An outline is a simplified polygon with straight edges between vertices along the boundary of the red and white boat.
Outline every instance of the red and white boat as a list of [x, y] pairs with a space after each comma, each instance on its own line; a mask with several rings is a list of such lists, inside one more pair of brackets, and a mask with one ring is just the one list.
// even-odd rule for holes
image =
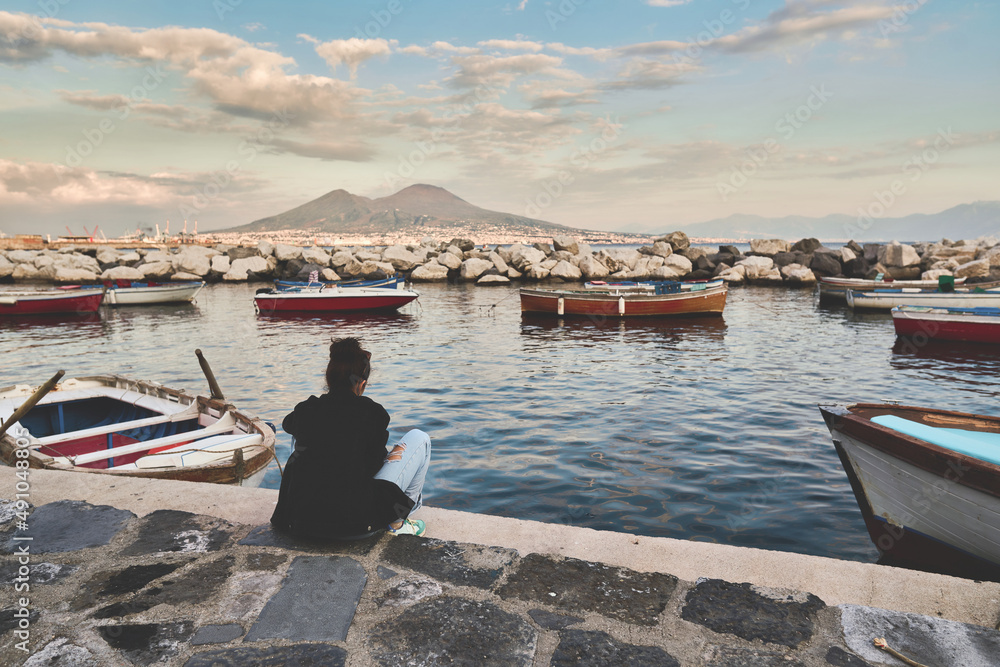
[[988, 578], [1000, 582], [1000, 418], [972, 414], [889, 404], [858, 404], [846, 406], [819, 406], [851, 485], [873, 543], [885, 557], [904, 564], [969, 578]]
[[[880, 288], [905, 288], [934, 289], [939, 287], [939, 280], [902, 280], [882, 279], [872, 280], [856, 278], [836, 277], [820, 277], [818, 282], [820, 298], [825, 301], [847, 301], [847, 290], [868, 291]], [[962, 277], [953, 279], [953, 285], [962, 285], [967, 279]]]
[[652, 293], [629, 290], [601, 291], [595, 290], [560, 290], [520, 289], [521, 309], [523, 313], [540, 313], [554, 315], [576, 315], [618, 317], [641, 316], [676, 316], [721, 315], [724, 309], [727, 295], [727, 288], [723, 286], [691, 291], [682, 290], [679, 282], [672, 285], [662, 284]]
[[897, 336], [905, 338], [968, 342], [1000, 344], [1000, 308], [993, 307], [971, 308], [939, 308], [901, 305], [893, 308], [891, 312]]
[[98, 311], [104, 297], [104, 289], [83, 292], [62, 290], [40, 291], [6, 292], [0, 293], [0, 316], [13, 315], [73, 314], [94, 313]]
[[255, 308], [258, 313], [268, 315], [285, 313], [380, 312], [396, 310], [418, 298], [419, 294], [412, 290], [356, 287], [322, 287], [279, 290], [271, 289], [261, 289], [255, 296]]

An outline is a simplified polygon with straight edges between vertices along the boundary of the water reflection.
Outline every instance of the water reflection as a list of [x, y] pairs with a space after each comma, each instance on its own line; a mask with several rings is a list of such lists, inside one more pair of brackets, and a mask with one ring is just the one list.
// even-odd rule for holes
[[1000, 346], [985, 344], [925, 340], [920, 342], [907, 339], [897, 338], [892, 347], [892, 354], [890, 362], [893, 368], [904, 370], [918, 370], [931, 372], [958, 373], [980, 376], [988, 376], [995, 381], [1000, 375]]
[[549, 315], [533, 313], [521, 313], [521, 335], [540, 337], [551, 340], [570, 338], [575, 340], [592, 339], [606, 339], [609, 335], [680, 340], [694, 338], [720, 343], [724, 340], [727, 327], [725, 320], [721, 317], [663, 318], [625, 318], [553, 317]]
[[4, 335], [12, 335], [21, 334], [36, 339], [44, 340], [55, 339], [68, 335], [88, 339], [99, 338], [108, 331], [107, 323], [100, 311], [95, 313], [75, 314], [30, 315], [5, 318], [0, 318], [0, 332]]

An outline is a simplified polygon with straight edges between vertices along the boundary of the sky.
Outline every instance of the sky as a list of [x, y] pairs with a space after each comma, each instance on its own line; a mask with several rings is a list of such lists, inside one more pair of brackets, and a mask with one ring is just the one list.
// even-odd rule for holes
[[588, 229], [645, 231], [673, 229], [734, 214], [823, 216], [836, 213], [902, 217], [1000, 196], [1000, 1], [878, 0], [579, 0], [307, 2], [220, 0], [126, 3], [103, 0], [5, 1], [0, 12], [0, 232], [78, 234], [97, 225], [108, 236], [170, 222], [172, 232], [227, 228], [276, 214], [337, 189], [376, 199], [418, 182], [437, 185], [478, 206]]

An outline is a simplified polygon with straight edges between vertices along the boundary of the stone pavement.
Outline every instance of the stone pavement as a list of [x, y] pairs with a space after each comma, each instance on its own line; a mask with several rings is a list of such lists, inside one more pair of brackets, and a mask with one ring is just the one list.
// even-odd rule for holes
[[[682, 580], [667, 572], [646, 572], [573, 558], [436, 539], [382, 535], [360, 542], [319, 544], [294, 541], [272, 531], [269, 525], [249, 525], [172, 509], [157, 510], [140, 517], [127, 510], [75, 500], [56, 500], [32, 509], [24, 530], [9, 501], [0, 501], [0, 665], [353, 665], [645, 665], [726, 667], [903, 665], [871, 645], [873, 637], [885, 637], [893, 648], [926, 666], [992, 667], [1000, 663], [1000, 632], [982, 626], [858, 605], [830, 606], [814, 594], [714, 579]], [[25, 566], [14, 554], [28, 546]], [[31, 586], [18, 593], [18, 582]]]

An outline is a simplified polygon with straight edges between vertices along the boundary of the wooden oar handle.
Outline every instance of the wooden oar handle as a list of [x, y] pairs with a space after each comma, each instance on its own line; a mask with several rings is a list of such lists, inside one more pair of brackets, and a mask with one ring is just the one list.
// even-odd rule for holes
[[0, 437], [2, 437], [9, 427], [18, 421], [25, 415], [52, 389], [65, 374], [65, 370], [59, 370], [56, 374], [41, 386], [6, 420], [0, 428]]
[[199, 362], [208, 382], [212, 397], [218, 399], [223, 399], [225, 398], [208, 363], [200, 349], [196, 349], [195, 353], [198, 358]]

